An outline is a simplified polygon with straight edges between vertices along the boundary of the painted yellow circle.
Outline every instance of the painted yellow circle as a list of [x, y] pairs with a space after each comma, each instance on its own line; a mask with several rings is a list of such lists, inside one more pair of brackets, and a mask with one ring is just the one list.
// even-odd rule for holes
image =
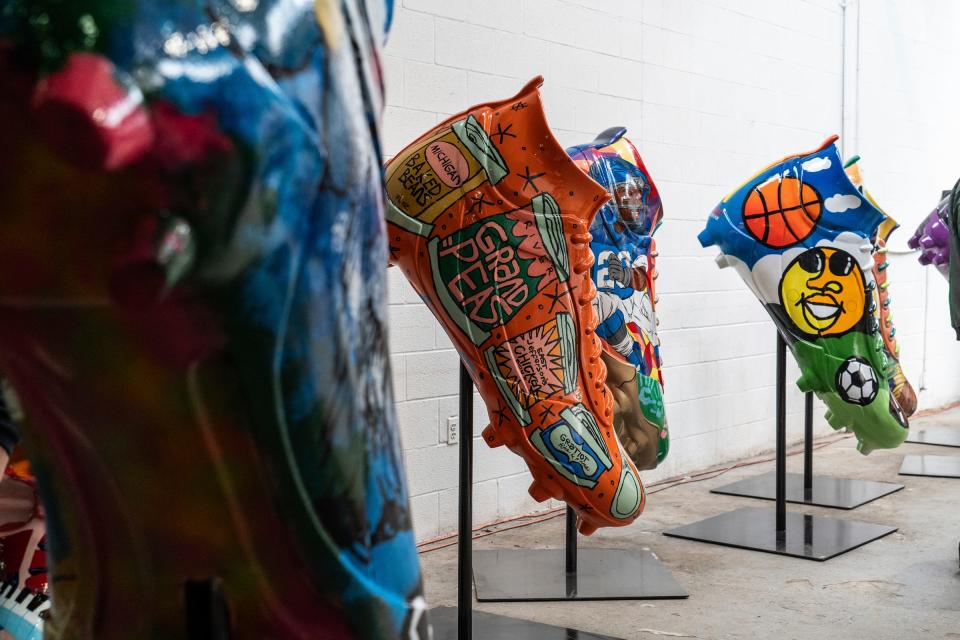
[[817, 247], [806, 251], [787, 266], [780, 284], [780, 300], [790, 320], [802, 333], [820, 336], [839, 335], [851, 330], [862, 319], [866, 305], [864, 276], [855, 258], [844, 251], [827, 247]]

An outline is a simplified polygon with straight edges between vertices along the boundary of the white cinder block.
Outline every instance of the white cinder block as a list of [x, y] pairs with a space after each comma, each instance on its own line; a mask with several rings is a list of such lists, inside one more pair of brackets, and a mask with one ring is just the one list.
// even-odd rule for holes
[[[387, 268], [388, 289], [390, 304], [421, 303], [420, 297], [409, 283], [402, 271], [397, 267]], [[386, 241], [391, 242], [390, 237]]]
[[467, 107], [467, 70], [440, 66], [413, 61], [406, 61], [404, 67], [404, 106], [413, 109], [449, 113], [456, 113]]
[[498, 511], [504, 518], [511, 515], [541, 511], [551, 508], [548, 502], [538, 503], [530, 495], [528, 491], [532, 479], [529, 473], [525, 472], [517, 475], [500, 478], [498, 482]]
[[409, 144], [418, 138], [435, 124], [435, 112], [423, 111], [388, 105], [384, 111], [384, 132], [382, 137], [384, 154], [388, 157], [395, 155]]
[[407, 60], [414, 60], [427, 63], [435, 62], [434, 16], [428, 13], [401, 10], [396, 12], [394, 18], [386, 50], [390, 55]]
[[[498, 494], [497, 479], [473, 483], [472, 501], [473, 521], [474, 527], [493, 522], [498, 518]], [[458, 488], [444, 490], [439, 492], [439, 527], [441, 535], [458, 530], [458, 520], [459, 492]]]
[[435, 399], [420, 400], [401, 402], [397, 404], [397, 416], [401, 432], [402, 444], [405, 449], [432, 447], [438, 445], [438, 408], [439, 400]]
[[474, 481], [483, 481], [520, 473], [526, 470], [526, 465], [522, 458], [514, 453], [504, 446], [493, 448], [488, 447], [481, 439], [477, 437], [474, 448]]
[[459, 358], [454, 350], [419, 352], [405, 355], [406, 381], [406, 398], [415, 399], [455, 394], [458, 390], [458, 374]]
[[495, 31], [490, 29], [465, 22], [438, 18], [436, 22], [436, 64], [448, 67], [487, 72], [494, 71], [494, 58], [493, 54]]
[[435, 333], [433, 325], [437, 323], [436, 319], [426, 306], [422, 304], [409, 304], [405, 305], [389, 305], [389, 332], [392, 348], [397, 352], [412, 352], [433, 350], [436, 345]]
[[402, 356], [391, 355], [390, 360], [391, 373], [393, 380], [393, 390], [394, 400], [398, 402], [406, 399], [406, 389], [405, 360]]
[[395, 10], [398, 14], [408, 10], [412, 10], [433, 15], [461, 20], [468, 20], [471, 15], [475, 10], [476, 4], [467, 0], [403, 0], [401, 8], [398, 2], [395, 6]]
[[442, 445], [436, 447], [428, 448], [410, 449], [405, 452], [405, 460], [410, 495], [418, 495], [435, 492], [444, 489], [456, 487], [458, 482], [458, 447]]
[[439, 533], [439, 497], [437, 492], [411, 497], [410, 504], [414, 532], [417, 540], [427, 540], [437, 537]]
[[391, 55], [383, 55], [381, 59], [383, 70], [385, 86], [384, 90], [386, 103], [388, 105], [401, 103], [403, 96], [403, 58]]

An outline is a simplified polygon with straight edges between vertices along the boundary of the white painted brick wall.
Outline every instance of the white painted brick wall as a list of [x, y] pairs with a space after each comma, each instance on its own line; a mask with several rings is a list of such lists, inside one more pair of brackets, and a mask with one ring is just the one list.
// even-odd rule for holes
[[[713, 264], [714, 250], [702, 250], [695, 237], [716, 201], [759, 168], [786, 154], [815, 147], [830, 134], [843, 132], [845, 153], [862, 153], [867, 186], [881, 204], [904, 225], [891, 244], [898, 249], [959, 173], [960, 120], [954, 114], [960, 98], [948, 62], [960, 59], [960, 45], [952, 32], [960, 21], [960, 6], [952, 0], [849, 2], [847, 26], [847, 89], [842, 89], [844, 28], [840, 3], [828, 0], [397, 0], [395, 24], [383, 59], [388, 93], [383, 132], [388, 157], [439, 121], [476, 103], [510, 96], [535, 74], [546, 77], [543, 93], [550, 124], [564, 146], [589, 141], [606, 126], [626, 125], [662, 193], [666, 220], [658, 233], [660, 314], [672, 451], [663, 466], [643, 476], [647, 483], [771, 449], [774, 438], [774, 329], [765, 312], [731, 269], [722, 271]], [[390, 270], [392, 364], [417, 535], [426, 540], [456, 528], [457, 447], [445, 444], [447, 418], [457, 414], [457, 358], [447, 337], [399, 272]], [[945, 282], [938, 274], [918, 266], [913, 255], [897, 256], [890, 271], [896, 321], [907, 373], [920, 392], [921, 407], [937, 406], [960, 398], [959, 349], [948, 323]], [[492, 450], [475, 440], [474, 519], [478, 524], [556, 505], [535, 504], [525, 492], [530, 478], [521, 460], [504, 449]], [[797, 441], [802, 435], [802, 396], [791, 386], [788, 396], [789, 438]], [[475, 396], [476, 434], [488, 422], [479, 396]], [[817, 403], [817, 433], [830, 433]], [[800, 375], [790, 358], [788, 379]]]

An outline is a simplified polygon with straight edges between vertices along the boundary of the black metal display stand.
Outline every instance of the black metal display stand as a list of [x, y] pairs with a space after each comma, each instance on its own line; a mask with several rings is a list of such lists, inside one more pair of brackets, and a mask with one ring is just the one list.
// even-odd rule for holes
[[459, 410], [461, 428], [459, 457], [460, 475], [459, 481], [458, 556], [458, 598], [457, 607], [437, 607], [429, 612], [435, 640], [497, 640], [507, 638], [521, 640], [618, 640], [612, 637], [481, 612], [474, 612], [471, 583], [472, 569], [472, 506], [473, 386], [466, 369], [461, 363]]
[[[960, 478], [960, 457], [949, 456], [908, 454], [904, 457], [900, 470], [900, 475], [944, 478]], [[960, 447], [960, 428], [947, 426], [934, 426], [911, 432], [906, 441], [910, 443], [950, 447]]]
[[688, 594], [677, 582], [652, 551], [648, 549], [629, 550], [617, 549], [577, 549], [576, 515], [568, 506], [566, 516], [566, 549], [502, 550], [480, 550], [475, 552], [474, 574], [478, 601], [536, 601], [677, 599], [687, 598]]
[[777, 337], [776, 408], [776, 462], [774, 492], [775, 508], [757, 507], [742, 508], [697, 522], [665, 531], [665, 535], [739, 548], [766, 552], [820, 561], [824, 561], [896, 531], [896, 527], [791, 512], [787, 512], [786, 435], [786, 345], [778, 331]]
[[922, 455], [911, 454], [904, 456], [899, 475], [945, 478], [960, 478], [960, 457], [954, 456]]
[[927, 444], [931, 445], [951, 447], [960, 447], [960, 428], [956, 427], [936, 426], [909, 432], [911, 433], [906, 440], [907, 443]]
[[[804, 440], [804, 474], [786, 473], [786, 502], [833, 508], [852, 509], [902, 489], [905, 485], [875, 481], [813, 475], [813, 393], [809, 392], [805, 394]], [[741, 480], [713, 489], [712, 493], [775, 500], [776, 473], [772, 472]]]
[[474, 573], [478, 601], [644, 600], [649, 599], [687, 599], [688, 594], [651, 550], [645, 548], [634, 550], [612, 549], [578, 549], [575, 511], [568, 507], [566, 511], [565, 549], [532, 549], [477, 550], [474, 554]]

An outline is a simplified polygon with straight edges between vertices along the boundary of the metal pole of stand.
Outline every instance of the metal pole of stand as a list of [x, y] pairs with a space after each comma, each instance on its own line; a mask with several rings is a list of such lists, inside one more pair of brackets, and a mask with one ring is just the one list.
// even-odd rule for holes
[[458, 560], [458, 640], [471, 640], [472, 634], [472, 494], [473, 403], [473, 383], [466, 368], [461, 361], [459, 387], [459, 417], [461, 426], [459, 456], [459, 503]]
[[812, 500], [813, 488], [813, 392], [805, 392], [804, 417], [804, 500], [808, 501]]
[[[897, 527], [797, 513], [786, 513], [786, 343], [778, 332], [776, 352], [776, 443], [775, 494], [775, 531], [770, 535], [770, 509], [745, 507], [665, 531], [664, 535], [820, 561], [824, 561], [895, 532]], [[770, 497], [769, 489], [762, 497]], [[811, 406], [808, 398], [808, 417]], [[766, 478], [766, 487], [771, 483]]]
[[776, 483], [775, 489], [776, 511], [776, 529], [778, 542], [785, 539], [786, 525], [786, 382], [786, 345], [781, 335], [777, 331], [776, 362]]
[[577, 541], [576, 514], [569, 506], [566, 509], [566, 529], [565, 552], [565, 576], [566, 598], [576, 598], [578, 594], [578, 583], [577, 566], [578, 556]]
[[575, 574], [577, 571], [577, 560], [578, 556], [577, 541], [576, 516], [572, 508], [566, 507], [566, 534], [565, 557], [566, 574]]

